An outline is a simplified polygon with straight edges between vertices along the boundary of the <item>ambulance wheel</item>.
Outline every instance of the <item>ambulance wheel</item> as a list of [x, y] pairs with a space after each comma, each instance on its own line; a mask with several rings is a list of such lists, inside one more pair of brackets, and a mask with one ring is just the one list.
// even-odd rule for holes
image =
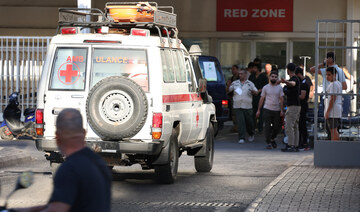
[[208, 129], [207, 130], [205, 141], [206, 142], [205, 151], [205, 156], [195, 156], [194, 160], [195, 164], [195, 168], [197, 172], [210, 172], [212, 168], [213, 164], [214, 152], [214, 131], [213, 126], [210, 122]]
[[97, 83], [90, 91], [87, 99], [86, 108], [87, 117], [89, 124], [97, 135], [103, 140], [112, 140], [114, 141], [133, 136], [141, 130], [146, 120], [148, 109], [147, 99], [144, 90], [135, 82], [128, 78], [120, 76], [106, 78]]
[[168, 162], [164, 165], [157, 165], [153, 168], [155, 168], [155, 173], [157, 182], [164, 184], [171, 184], [175, 182], [177, 175], [178, 168], [179, 154], [178, 142], [176, 132], [175, 133], [173, 129], [173, 132], [170, 138], [169, 145], [171, 146], [169, 147]]
[[13, 135], [10, 131], [7, 126], [4, 126], [0, 128], [0, 135], [1, 139], [6, 140], [13, 140], [14, 136]]
[[50, 166], [52, 175], [55, 176], [56, 172], [60, 166], [61, 164], [62, 163], [54, 162], [50, 162]]

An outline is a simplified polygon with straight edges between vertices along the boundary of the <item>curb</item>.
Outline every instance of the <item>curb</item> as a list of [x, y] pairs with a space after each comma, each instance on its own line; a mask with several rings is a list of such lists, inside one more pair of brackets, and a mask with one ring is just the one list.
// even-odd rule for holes
[[306, 157], [296, 162], [287, 169], [274, 180], [262, 190], [256, 199], [246, 208], [245, 212], [254, 212], [260, 203], [273, 187], [278, 184], [279, 181], [281, 180], [290, 172], [295, 168], [298, 166], [299, 166], [307, 160], [309, 159], [309, 156]]
[[26, 162], [32, 160], [32, 157], [28, 155], [23, 154], [20, 154], [16, 155], [11, 155], [4, 157], [0, 157], [0, 168], [2, 168], [12, 166]]

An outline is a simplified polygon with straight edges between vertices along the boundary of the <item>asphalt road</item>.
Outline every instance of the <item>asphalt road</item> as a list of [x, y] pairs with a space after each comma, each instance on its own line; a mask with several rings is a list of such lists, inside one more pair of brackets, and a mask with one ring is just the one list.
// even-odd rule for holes
[[[215, 140], [215, 150], [214, 165], [211, 173], [199, 173], [195, 171], [193, 158], [184, 154], [180, 157], [179, 171], [177, 181], [171, 185], [159, 185], [154, 180], [153, 170], [143, 171], [139, 165], [128, 167], [114, 167], [112, 194], [112, 211], [243, 211], [257, 196], [266, 186], [290, 166], [307, 155], [313, 154], [313, 151], [290, 153], [284, 153], [279, 150], [266, 150], [263, 136], [259, 135], [255, 136], [255, 143], [237, 144], [237, 134], [229, 132], [230, 126], [226, 125]], [[0, 169], [0, 180], [2, 187], [0, 199], [0, 204], [13, 187], [15, 179], [19, 172], [29, 169], [35, 171], [35, 183], [30, 188], [17, 192], [9, 201], [9, 207], [21, 207], [46, 203], [52, 190], [52, 177], [50, 173], [49, 163], [44, 158], [42, 152], [38, 152], [32, 141], [11, 141], [4, 147], [4, 143], [0, 145], [3, 148], [20, 146], [34, 157], [31, 161], [14, 166]]]

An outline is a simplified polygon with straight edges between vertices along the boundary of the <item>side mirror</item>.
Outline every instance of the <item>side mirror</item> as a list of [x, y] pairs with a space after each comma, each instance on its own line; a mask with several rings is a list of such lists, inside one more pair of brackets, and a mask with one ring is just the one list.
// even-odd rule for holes
[[205, 79], [199, 79], [199, 93], [205, 93], [207, 88], [207, 80]]
[[29, 171], [25, 171], [27, 172], [22, 172], [18, 178], [15, 190], [26, 188], [27, 188], [31, 185], [33, 184], [33, 172]]
[[27, 188], [33, 184], [33, 180], [34, 176], [33, 177], [33, 172], [29, 171], [26, 171], [21, 173], [17, 180], [15, 189], [6, 197], [5, 201], [4, 208], [7, 208], [8, 199], [14, 194], [16, 190]]

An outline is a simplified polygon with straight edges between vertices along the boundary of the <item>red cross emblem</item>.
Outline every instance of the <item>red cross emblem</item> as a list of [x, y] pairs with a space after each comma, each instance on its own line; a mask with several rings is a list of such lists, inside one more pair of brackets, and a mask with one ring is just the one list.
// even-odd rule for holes
[[[66, 85], [71, 85], [75, 83], [76, 83], [80, 76], [80, 70], [78, 66], [74, 63], [69, 62], [62, 64], [58, 70], [58, 77], [60, 81], [61, 82]], [[66, 66], [66, 69], [64, 70], [61, 69], [65, 66]], [[62, 77], [65, 77], [65, 82], [64, 80]]]
[[196, 127], [198, 127], [199, 117], [198, 111], [197, 110], [196, 121]]

